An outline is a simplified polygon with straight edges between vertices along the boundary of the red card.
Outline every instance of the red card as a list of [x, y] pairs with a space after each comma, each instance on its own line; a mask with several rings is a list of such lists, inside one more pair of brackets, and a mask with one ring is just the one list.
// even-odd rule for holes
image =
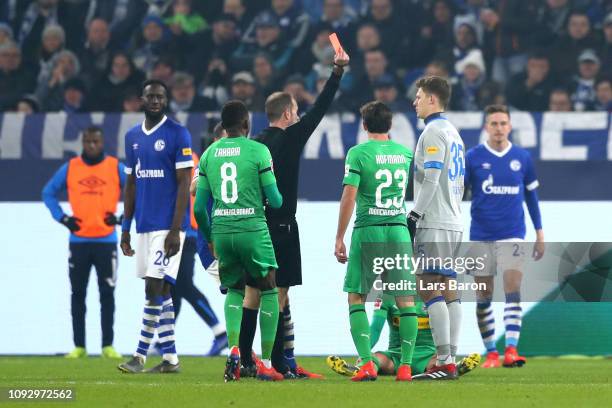
[[336, 33], [333, 33], [329, 35], [329, 39], [334, 49], [337, 54], [340, 53], [343, 49], [337, 36]]

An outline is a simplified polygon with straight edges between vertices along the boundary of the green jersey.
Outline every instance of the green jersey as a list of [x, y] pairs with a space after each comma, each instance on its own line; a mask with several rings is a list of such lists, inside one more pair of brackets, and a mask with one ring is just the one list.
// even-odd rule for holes
[[200, 181], [208, 184], [214, 200], [212, 212], [212, 234], [219, 234], [265, 230], [267, 226], [264, 212], [262, 188], [277, 182], [273, 172], [271, 155], [266, 145], [241, 137], [223, 138], [211, 145], [202, 155], [199, 166]]
[[[388, 351], [401, 351], [401, 339], [399, 331], [400, 319], [400, 313], [398, 308], [396, 305], [394, 297], [385, 295], [381, 307], [387, 309], [387, 322], [389, 329], [389, 340]], [[418, 320], [418, 333], [416, 341], [416, 346], [428, 344], [432, 343], [428, 314], [425, 309], [423, 301], [415, 300], [415, 307]]]
[[370, 140], [364, 143], [352, 147], [347, 154], [343, 184], [358, 187], [357, 204], [355, 227], [360, 227], [393, 223], [394, 224], [406, 224], [405, 196], [413, 153], [407, 147], [390, 140], [382, 141]]

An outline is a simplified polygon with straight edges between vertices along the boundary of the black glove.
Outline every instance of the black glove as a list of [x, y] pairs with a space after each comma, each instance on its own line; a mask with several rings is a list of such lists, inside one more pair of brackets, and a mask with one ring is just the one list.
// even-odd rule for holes
[[421, 218], [421, 215], [413, 211], [411, 211], [408, 216], [407, 219], [407, 224], [411, 239], [411, 240], [414, 245], [414, 241], [416, 230], [418, 220]]
[[123, 221], [123, 215], [116, 217], [115, 214], [111, 213], [112, 212], [107, 212], [104, 221], [106, 225], [111, 226], [117, 225], [121, 225]]
[[75, 232], [80, 230], [81, 228], [78, 222], [81, 222], [81, 219], [77, 218], [73, 216], [64, 215], [60, 220], [61, 225], [62, 224], [72, 232]]

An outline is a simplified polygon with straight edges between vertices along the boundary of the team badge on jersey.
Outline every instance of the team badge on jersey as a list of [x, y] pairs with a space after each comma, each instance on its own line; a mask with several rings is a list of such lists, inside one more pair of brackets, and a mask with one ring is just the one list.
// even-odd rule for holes
[[160, 139], [159, 139], [155, 142], [154, 147], [156, 151], [161, 151], [165, 148], [165, 144], [164, 140]]
[[521, 165], [520, 161], [519, 161], [515, 159], [510, 162], [510, 168], [514, 171], [518, 171], [521, 169]]

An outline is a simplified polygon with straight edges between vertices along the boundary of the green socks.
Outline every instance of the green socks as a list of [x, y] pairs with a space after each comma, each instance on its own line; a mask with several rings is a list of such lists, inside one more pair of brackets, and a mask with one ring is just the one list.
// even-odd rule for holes
[[262, 351], [261, 358], [265, 360], [270, 360], [275, 339], [277, 327], [279, 322], [278, 288], [261, 292], [260, 309], [259, 320], [260, 318], [261, 343]]
[[226, 324], [226, 329], [228, 340], [228, 345], [230, 349], [235, 346], [238, 346], [239, 342], [239, 338], [242, 316], [242, 308], [244, 296], [244, 292], [230, 288], [227, 293], [225, 300], [224, 309]]
[[370, 344], [370, 329], [367, 316], [365, 309], [365, 305], [361, 304], [349, 305], [349, 317], [351, 334], [359, 356], [364, 364], [372, 360]]
[[387, 309], [382, 309], [375, 310], [373, 313], [372, 323], [370, 325], [370, 337], [371, 335], [370, 344], [371, 350], [377, 343], [380, 337], [382, 331], [387, 320]]
[[[270, 359], [275, 339], [279, 313], [278, 296], [278, 291], [276, 288], [268, 291], [262, 291], [260, 305], [260, 324], [262, 348], [262, 359]], [[244, 296], [244, 292], [234, 289], [229, 289], [225, 301], [225, 311], [226, 329], [228, 340], [228, 345], [230, 349], [235, 346], [239, 346], [239, 338], [242, 316], [242, 307]]]
[[418, 331], [418, 322], [416, 314], [416, 310], [414, 306], [409, 307], [400, 308], [400, 325], [399, 330], [401, 341], [401, 364], [406, 364], [410, 365], [412, 362], [412, 358], [416, 342], [416, 339]]

